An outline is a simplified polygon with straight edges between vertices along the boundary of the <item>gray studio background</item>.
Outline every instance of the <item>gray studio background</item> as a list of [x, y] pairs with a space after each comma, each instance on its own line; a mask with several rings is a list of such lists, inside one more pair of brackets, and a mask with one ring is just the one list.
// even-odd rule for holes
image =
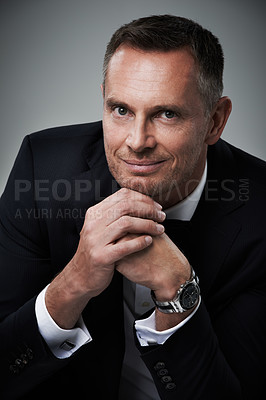
[[265, 110], [264, 96], [265, 86], [265, 2], [257, 0], [250, 1], [230, 0], [69, 0], [0, 0], [0, 185], [0, 192], [2, 192], [22, 140], [26, 134], [53, 126], [79, 123], [101, 119], [102, 103], [100, 90], [102, 61], [106, 45], [112, 33], [121, 25], [135, 18], [155, 14], [170, 13], [192, 18], [210, 30], [219, 37], [224, 48], [226, 61], [224, 78], [225, 86], [224, 94], [230, 96], [233, 101], [233, 111], [223, 136], [227, 141], [261, 158], [266, 159]]

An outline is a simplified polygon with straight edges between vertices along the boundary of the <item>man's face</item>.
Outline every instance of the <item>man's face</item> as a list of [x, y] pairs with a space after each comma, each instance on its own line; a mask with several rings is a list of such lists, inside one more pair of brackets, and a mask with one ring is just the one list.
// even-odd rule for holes
[[110, 171], [121, 187], [127, 187], [151, 196], [166, 208], [176, 203], [189, 194], [196, 186], [203, 172], [206, 158], [207, 146], [205, 142], [207, 131], [207, 120], [205, 114], [205, 109], [197, 85], [197, 69], [194, 59], [187, 49], [168, 52], [146, 52], [125, 46], [121, 46], [112, 57], [109, 64], [105, 85], [103, 122], [105, 151]]

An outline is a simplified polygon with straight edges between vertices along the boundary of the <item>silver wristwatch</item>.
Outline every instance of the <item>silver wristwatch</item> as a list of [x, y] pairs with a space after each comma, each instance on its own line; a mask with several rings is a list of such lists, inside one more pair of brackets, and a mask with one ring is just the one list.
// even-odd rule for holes
[[199, 280], [191, 266], [191, 275], [190, 279], [185, 282], [185, 283], [181, 285], [175, 296], [173, 300], [163, 302], [156, 299], [154, 291], [151, 291], [151, 296], [158, 310], [164, 313], [182, 313], [191, 309], [198, 303], [200, 296]]

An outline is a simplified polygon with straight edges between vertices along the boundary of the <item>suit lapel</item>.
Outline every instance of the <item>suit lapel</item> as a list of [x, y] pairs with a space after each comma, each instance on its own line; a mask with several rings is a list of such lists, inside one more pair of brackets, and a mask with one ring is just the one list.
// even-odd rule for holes
[[107, 163], [104, 151], [103, 139], [101, 136], [96, 142], [91, 145], [89, 149], [86, 149], [83, 155], [86, 161], [88, 168], [87, 170], [79, 175], [72, 178], [73, 194], [72, 202], [73, 208], [77, 211], [75, 220], [78, 233], [81, 231], [84, 221], [86, 210], [90, 207], [98, 203], [119, 189], [119, 187], [117, 183], [110, 173]]
[[194, 249], [192, 253], [191, 262], [200, 277], [201, 287], [203, 293], [207, 293], [210, 289], [231, 248], [241, 229], [241, 225], [238, 221], [234, 219], [234, 212], [245, 204], [238, 197], [240, 180], [238, 176], [237, 167], [229, 148], [221, 139], [216, 145], [209, 148], [208, 155], [208, 173], [206, 185], [195, 213], [192, 219], [193, 231], [193, 245]]

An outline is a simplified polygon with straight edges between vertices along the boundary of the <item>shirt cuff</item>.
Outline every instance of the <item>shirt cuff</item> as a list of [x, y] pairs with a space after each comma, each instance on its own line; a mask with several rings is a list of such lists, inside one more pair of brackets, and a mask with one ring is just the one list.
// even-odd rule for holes
[[35, 310], [39, 331], [45, 341], [53, 354], [60, 359], [68, 358], [83, 345], [91, 341], [92, 339], [84, 323], [82, 316], [79, 319], [74, 329], [67, 330], [60, 328], [55, 322], [50, 315], [46, 307], [45, 300], [45, 295], [48, 285], [38, 296], [36, 300], [35, 306]]
[[162, 331], [156, 331], [155, 326], [155, 310], [148, 318], [140, 320], [136, 320], [135, 323], [136, 334], [138, 339], [141, 346], [146, 346], [153, 345], [162, 344], [174, 333], [188, 322], [193, 316], [197, 311], [199, 307], [201, 302], [201, 298], [200, 298], [197, 306], [193, 312], [190, 315], [177, 325], [169, 329]]

